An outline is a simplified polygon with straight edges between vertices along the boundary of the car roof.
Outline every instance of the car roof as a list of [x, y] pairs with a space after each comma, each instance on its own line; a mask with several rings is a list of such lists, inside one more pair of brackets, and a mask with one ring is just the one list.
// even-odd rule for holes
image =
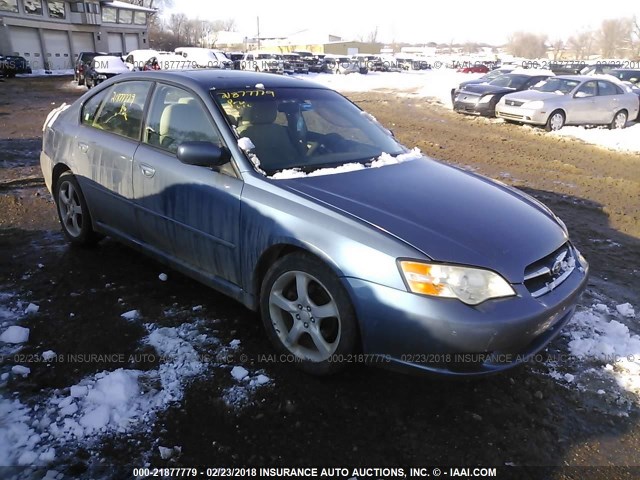
[[555, 77], [557, 78], [571, 80], [581, 82], [588, 80], [591, 80], [599, 78], [595, 76], [575, 75], [559, 75]]
[[303, 88], [326, 89], [326, 87], [308, 80], [297, 79], [268, 73], [263, 73], [235, 70], [205, 69], [185, 70], [161, 71], [134, 73], [127, 75], [127, 78], [150, 79], [180, 83], [187, 86], [196, 87], [203, 90], [208, 90], [212, 88], [219, 89], [248, 88], [254, 88], [256, 84], [262, 84], [267, 88], [273, 88], [292, 87]]

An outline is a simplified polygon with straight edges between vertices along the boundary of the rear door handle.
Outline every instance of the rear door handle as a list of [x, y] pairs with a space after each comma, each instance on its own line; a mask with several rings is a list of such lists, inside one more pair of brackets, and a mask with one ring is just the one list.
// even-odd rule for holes
[[142, 173], [145, 177], [152, 178], [155, 174], [155, 169], [145, 164], [140, 164], [140, 169]]
[[79, 150], [83, 153], [87, 153], [89, 148], [89, 145], [85, 143], [81, 142], [79, 142], [78, 145]]

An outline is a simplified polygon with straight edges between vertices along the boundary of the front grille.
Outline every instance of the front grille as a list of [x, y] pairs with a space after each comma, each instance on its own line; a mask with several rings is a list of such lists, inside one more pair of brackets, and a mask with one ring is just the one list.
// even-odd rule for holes
[[550, 292], [566, 280], [576, 267], [576, 260], [574, 256], [573, 249], [567, 243], [549, 255], [531, 264], [525, 269], [524, 280], [524, 284], [533, 297], [538, 297]]
[[506, 99], [508, 100], [505, 101], [506, 105], [519, 107], [523, 105], [526, 102], [511, 100]]
[[523, 115], [519, 115], [510, 113], [502, 112], [498, 112], [497, 115], [504, 118], [512, 119], [516, 120], [520, 120], [524, 118]]

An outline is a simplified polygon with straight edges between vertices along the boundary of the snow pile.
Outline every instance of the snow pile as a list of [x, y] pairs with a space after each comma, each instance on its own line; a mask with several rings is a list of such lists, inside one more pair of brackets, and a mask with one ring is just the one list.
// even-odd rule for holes
[[[0, 397], [0, 458], [0, 465], [42, 465], [55, 459], [55, 448], [80, 439], [95, 440], [105, 433], [121, 433], [148, 427], [156, 413], [182, 398], [185, 382], [205, 369], [192, 344], [202, 338], [197, 328], [189, 323], [176, 328], [151, 328], [146, 342], [154, 347], [163, 361], [156, 370], [144, 371], [123, 368], [110, 372], [104, 371], [91, 376], [67, 389], [55, 391], [51, 397], [36, 404], [45, 408], [24, 406], [20, 401]], [[24, 367], [14, 366], [14, 373], [25, 374]]]
[[37, 313], [39, 310], [39, 306], [32, 303], [29, 303], [29, 304], [25, 310], [25, 314], [28, 315]]
[[137, 320], [140, 316], [140, 314], [138, 310], [131, 310], [121, 314], [121, 317], [125, 319], [130, 321]]
[[255, 146], [249, 137], [243, 137], [238, 139], [238, 146], [248, 157], [258, 172], [266, 176], [266, 172], [260, 168], [261, 163], [258, 157], [253, 153], [250, 152], [255, 149]]
[[235, 409], [239, 409], [245, 406], [251, 401], [251, 397], [258, 388], [271, 383], [271, 379], [262, 373], [251, 374], [247, 369], [241, 366], [235, 366], [230, 370], [230, 375], [236, 383], [225, 389], [222, 397], [227, 406]]
[[7, 343], [16, 344], [24, 343], [28, 341], [30, 329], [22, 327], [16, 325], [12, 325], [5, 330], [0, 336], [0, 341]]
[[[618, 305], [616, 309], [621, 316], [610, 315], [607, 305], [597, 304], [590, 308], [576, 312], [564, 335], [569, 339], [568, 346], [569, 352], [577, 360], [574, 373], [578, 380], [579, 388], [586, 389], [585, 385], [598, 384], [608, 379], [612, 380], [617, 389], [630, 395], [633, 402], [640, 403], [640, 336], [630, 331], [629, 327], [622, 322], [633, 309], [629, 304]], [[569, 380], [556, 372], [551, 372], [554, 378]], [[575, 379], [572, 374], [571, 383]], [[615, 396], [619, 392], [612, 392]]]
[[238, 140], [238, 144], [239, 148], [245, 152], [248, 152], [256, 148], [255, 147], [255, 146], [249, 137], [243, 137], [239, 139]]
[[616, 311], [617, 309], [618, 313], [624, 317], [631, 318], [635, 318], [635, 311], [632, 305], [628, 303], [624, 303], [626, 304], [621, 304], [616, 306]]
[[587, 143], [597, 145], [608, 149], [629, 152], [640, 152], [640, 124], [636, 124], [624, 129], [616, 129], [610, 130], [606, 128], [564, 127], [560, 131], [551, 132], [552, 135], [575, 138], [583, 141]]
[[348, 163], [337, 167], [317, 169], [307, 174], [298, 168], [286, 169], [275, 173], [270, 178], [278, 180], [307, 177], [311, 177], [338, 174], [370, 168], [377, 168], [402, 163], [408, 161], [420, 159], [424, 157], [419, 148], [416, 147], [409, 152], [393, 156], [387, 153], [384, 153], [372, 161], [368, 167], [361, 163]]

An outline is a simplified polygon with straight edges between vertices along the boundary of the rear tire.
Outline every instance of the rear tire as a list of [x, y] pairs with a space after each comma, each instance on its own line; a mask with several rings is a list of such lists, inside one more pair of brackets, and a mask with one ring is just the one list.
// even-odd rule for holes
[[626, 111], [627, 110], [621, 110], [615, 114], [613, 119], [610, 125], [609, 126], [610, 129], [621, 129], [625, 128], [628, 119], [628, 115]]
[[355, 350], [358, 336], [356, 316], [347, 292], [334, 272], [324, 263], [312, 256], [304, 253], [293, 253], [278, 260], [269, 268], [263, 281], [260, 294], [260, 312], [267, 335], [277, 350], [293, 360], [296, 366], [305, 372], [315, 375], [326, 375], [336, 373], [345, 366], [344, 358]]
[[91, 217], [86, 202], [79, 185], [75, 177], [70, 171], [62, 172], [55, 185], [54, 197], [59, 220], [61, 224], [64, 235], [72, 245], [83, 246], [95, 245], [101, 238], [93, 229]]
[[564, 113], [560, 110], [556, 110], [550, 114], [545, 127], [545, 131], [557, 131], [561, 129], [564, 125], [565, 121], [565, 117]]

